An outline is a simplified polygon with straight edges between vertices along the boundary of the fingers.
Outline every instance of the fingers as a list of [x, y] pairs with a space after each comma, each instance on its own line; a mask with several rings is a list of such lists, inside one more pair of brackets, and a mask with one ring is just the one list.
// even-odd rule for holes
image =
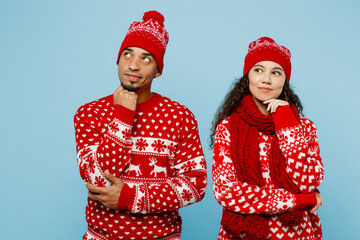
[[121, 86], [119, 87], [115, 90], [114, 95], [117, 94], [127, 94], [135, 96], [137, 96], [137, 94], [135, 92], [129, 91], [125, 89]]
[[262, 103], [267, 104], [268, 104], [267, 109], [267, 111], [271, 113], [275, 113], [277, 108], [281, 106], [289, 105], [290, 104], [286, 101], [278, 99], [270, 99], [268, 100], [267, 100]]
[[318, 204], [313, 208], [312, 208], [310, 212], [312, 213], [316, 212], [319, 208], [320, 205]]
[[88, 194], [88, 195], [90, 199], [100, 201], [102, 204], [104, 200], [104, 195], [98, 194], [93, 193], [89, 191]]
[[108, 208], [113, 209], [117, 209], [117, 205], [121, 191], [124, 185], [124, 182], [119, 178], [110, 173], [107, 169], [105, 172], [105, 177], [113, 184], [109, 187], [100, 187], [94, 186], [94, 185], [87, 182], [85, 182], [85, 184], [88, 189], [89, 190], [88, 195], [90, 199], [98, 201], [103, 205]]
[[86, 182], [85, 185], [88, 189], [91, 192], [95, 194], [102, 194], [106, 193], [106, 188], [104, 187], [99, 187], [95, 186], [92, 184]]
[[313, 213], [317, 211], [319, 209], [320, 205], [323, 206], [323, 205], [322, 201], [321, 204], [319, 201], [318, 205], [317, 203], [315, 207], [311, 209], [311, 213]]
[[136, 105], [138, 96], [137, 95], [135, 92], [131, 92], [125, 89], [121, 86], [118, 88], [117, 88], [113, 95], [113, 103], [116, 104], [121, 105], [131, 110], [136, 110]]
[[110, 173], [109, 172], [107, 169], [105, 172], [105, 177], [113, 184], [114, 184], [120, 179], [116, 177]]
[[122, 89], [123, 91], [123, 87], [121, 86], [120, 86], [115, 90], [114, 94], [118, 94]]
[[[276, 100], [275, 99], [266, 101], [268, 105], [267, 107], [267, 111], [272, 113], [275, 112], [278, 106], [278, 104]], [[266, 104], [265, 101], [264, 103]]]
[[320, 206], [323, 206], [323, 199], [320, 193], [316, 192], [315, 193], [317, 199], [317, 203], [314, 208], [311, 209], [311, 213], [313, 213], [318, 210]]
[[104, 197], [106, 196], [102, 195], [105, 193], [105, 189], [104, 187], [100, 187], [94, 186], [94, 185], [87, 182], [85, 182], [85, 185], [89, 191], [88, 190], [88, 195], [90, 199], [95, 200], [96, 200], [102, 203], [104, 202]]
[[319, 192], [320, 201], [320, 205], [323, 206], [323, 199], [320, 193]]
[[89, 190], [88, 195], [90, 199], [98, 201], [102, 204], [105, 205], [103, 204], [107, 201], [108, 195], [107, 197], [107, 192], [108, 192], [106, 187], [97, 187], [89, 183], [85, 183], [85, 184], [88, 189]]

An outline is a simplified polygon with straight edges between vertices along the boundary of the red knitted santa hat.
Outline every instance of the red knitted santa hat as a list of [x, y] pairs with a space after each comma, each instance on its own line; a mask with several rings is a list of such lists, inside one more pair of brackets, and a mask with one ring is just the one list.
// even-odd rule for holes
[[149, 11], [143, 14], [143, 22], [133, 22], [130, 26], [128, 31], [123, 41], [118, 54], [117, 63], [118, 64], [121, 54], [124, 49], [128, 47], [138, 47], [143, 49], [147, 51], [152, 54], [155, 59], [157, 63], [158, 71], [162, 74], [163, 64], [163, 59], [169, 38], [168, 32], [164, 29], [164, 18], [162, 14], [156, 11]]
[[283, 67], [286, 77], [289, 82], [291, 74], [291, 55], [290, 51], [286, 47], [279, 45], [272, 39], [268, 37], [262, 37], [252, 42], [249, 45], [248, 53], [245, 58], [244, 63], [243, 76], [245, 76], [252, 67], [257, 63], [261, 61], [272, 61], [277, 63]]

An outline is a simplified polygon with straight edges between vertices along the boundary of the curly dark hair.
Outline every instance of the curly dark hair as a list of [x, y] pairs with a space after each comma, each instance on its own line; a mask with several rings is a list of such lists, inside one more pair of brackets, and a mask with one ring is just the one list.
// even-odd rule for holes
[[[213, 118], [210, 139], [210, 148], [212, 148], [214, 143], [215, 136], [217, 125], [223, 120], [231, 115], [236, 109], [242, 100], [247, 94], [251, 94], [249, 88], [249, 84], [248, 75], [247, 75], [235, 81], [234, 86], [231, 90], [225, 97], [220, 106], [217, 110]], [[278, 99], [281, 99], [295, 105], [299, 111], [299, 115], [303, 116], [303, 107], [299, 98], [290, 87], [289, 81], [285, 80], [285, 83], [281, 94]]]

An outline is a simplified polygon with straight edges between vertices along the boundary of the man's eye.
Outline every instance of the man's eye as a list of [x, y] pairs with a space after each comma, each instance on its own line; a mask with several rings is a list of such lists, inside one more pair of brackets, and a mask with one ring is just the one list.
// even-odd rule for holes
[[150, 58], [146, 57], [144, 58], [144, 62], [149, 63], [150, 62]]
[[125, 57], [130, 57], [130, 53], [126, 52], [124, 54]]

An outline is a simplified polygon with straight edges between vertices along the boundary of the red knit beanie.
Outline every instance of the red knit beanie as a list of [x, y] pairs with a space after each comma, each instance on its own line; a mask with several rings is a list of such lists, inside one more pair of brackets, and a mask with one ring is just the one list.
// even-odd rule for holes
[[144, 13], [143, 22], [133, 22], [130, 26], [128, 31], [123, 41], [118, 54], [117, 63], [118, 64], [121, 54], [124, 49], [128, 47], [138, 47], [143, 49], [147, 51], [152, 54], [155, 59], [157, 63], [158, 70], [161, 75], [163, 68], [163, 59], [169, 38], [168, 32], [164, 28], [164, 18], [162, 14], [156, 11], [151, 11]]
[[245, 76], [254, 65], [259, 62], [264, 61], [272, 61], [277, 63], [283, 67], [286, 77], [289, 82], [291, 74], [291, 55], [290, 51], [286, 47], [279, 45], [272, 39], [268, 37], [262, 37], [252, 42], [249, 45], [248, 53], [245, 58], [244, 63], [243, 76]]

